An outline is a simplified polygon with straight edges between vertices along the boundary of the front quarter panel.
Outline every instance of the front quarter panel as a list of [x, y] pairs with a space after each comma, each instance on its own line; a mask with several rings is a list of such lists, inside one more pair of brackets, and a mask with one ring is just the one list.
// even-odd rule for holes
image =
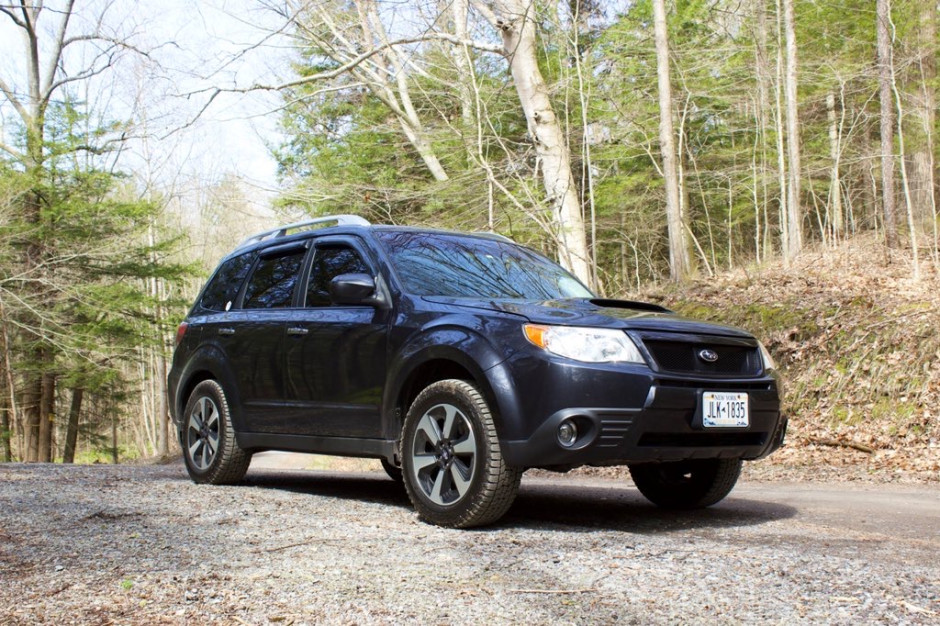
[[397, 439], [400, 426], [400, 416], [396, 419], [396, 408], [406, 412], [408, 407], [398, 406], [411, 377], [421, 367], [431, 361], [442, 360], [453, 362], [470, 373], [482, 387], [482, 391], [497, 408], [495, 414], [497, 429], [503, 431], [504, 416], [515, 412], [514, 389], [506, 374], [504, 364], [519, 348], [510, 340], [515, 336], [522, 338], [521, 319], [512, 315], [482, 317], [477, 315], [453, 314], [430, 319], [418, 329], [408, 332], [398, 328], [399, 335], [392, 343], [400, 346], [392, 356], [383, 402], [386, 418], [386, 435]]

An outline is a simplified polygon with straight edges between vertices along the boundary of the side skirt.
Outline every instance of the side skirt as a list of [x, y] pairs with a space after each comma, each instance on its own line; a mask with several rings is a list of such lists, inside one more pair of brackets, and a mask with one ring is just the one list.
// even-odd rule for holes
[[354, 457], [394, 460], [397, 450], [397, 442], [392, 440], [352, 438], [289, 435], [262, 433], [243, 433], [236, 433], [236, 439], [240, 448], [254, 452], [266, 450], [274, 450]]

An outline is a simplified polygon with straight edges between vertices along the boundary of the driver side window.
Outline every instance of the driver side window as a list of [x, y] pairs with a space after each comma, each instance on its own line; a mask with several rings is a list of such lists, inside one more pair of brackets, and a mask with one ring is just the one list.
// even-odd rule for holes
[[306, 307], [327, 307], [331, 305], [329, 290], [330, 281], [338, 275], [353, 273], [360, 273], [372, 275], [372, 271], [362, 259], [358, 252], [350, 246], [338, 245], [317, 247], [311, 269], [306, 296]]

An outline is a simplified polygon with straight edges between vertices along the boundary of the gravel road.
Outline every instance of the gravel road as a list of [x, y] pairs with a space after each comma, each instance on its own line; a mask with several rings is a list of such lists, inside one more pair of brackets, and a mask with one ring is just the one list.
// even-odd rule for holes
[[500, 526], [474, 531], [444, 530], [418, 522], [401, 488], [381, 474], [251, 468], [245, 484], [233, 487], [197, 486], [188, 480], [182, 466], [104, 466], [2, 465], [0, 475], [0, 624], [360, 624], [383, 623], [523, 624], [794, 623], [940, 623], [940, 494], [938, 487], [744, 482], [719, 506], [693, 513], [667, 513], [649, 506], [631, 484], [602, 479], [525, 477], [518, 500]]

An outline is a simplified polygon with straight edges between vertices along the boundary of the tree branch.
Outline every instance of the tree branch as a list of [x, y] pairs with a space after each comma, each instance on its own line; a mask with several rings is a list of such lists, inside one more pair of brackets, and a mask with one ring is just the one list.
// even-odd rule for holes
[[418, 37], [400, 39], [382, 44], [359, 55], [340, 66], [331, 70], [322, 72], [277, 85], [266, 85], [256, 84], [247, 90], [282, 90], [312, 82], [332, 79], [350, 71], [372, 57], [390, 48], [397, 46], [436, 40], [441, 40], [460, 45], [465, 45], [480, 50], [499, 54], [503, 54], [502, 46], [488, 43], [462, 39], [447, 33], [427, 33]]
[[503, 22], [487, 4], [481, 0], [471, 0], [471, 3], [474, 7], [494, 28], [501, 29], [503, 26]]
[[30, 118], [29, 112], [26, 109], [22, 104], [13, 91], [1, 77], [0, 79], [0, 91], [2, 91], [7, 99], [13, 106], [22, 119], [25, 124]]
[[0, 7], [0, 12], [6, 15], [19, 27], [25, 29], [27, 25], [12, 12], [10, 8], [6, 7]]
[[42, 91], [42, 99], [47, 102], [54, 88], [54, 84], [56, 73], [56, 69], [59, 65], [65, 45], [65, 37], [69, 22], [71, 17], [74, 4], [74, 0], [69, 0], [66, 6], [63, 10], [63, 15], [48, 62], [47, 72]]
[[0, 150], [4, 151], [13, 157], [18, 160], [22, 159], [24, 155], [11, 147], [3, 143], [0, 143]]

